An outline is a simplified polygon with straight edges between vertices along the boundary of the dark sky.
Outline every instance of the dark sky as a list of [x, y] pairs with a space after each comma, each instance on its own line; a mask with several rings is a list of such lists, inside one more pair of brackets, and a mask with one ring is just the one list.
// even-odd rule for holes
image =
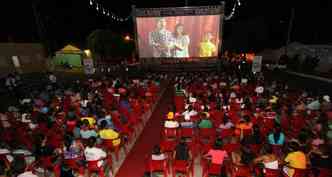
[[[9, 40], [16, 42], [35, 42], [40, 40], [40, 36], [38, 30], [32, 7], [33, 1], [37, 4], [36, 8], [42, 22], [42, 38], [51, 42], [54, 48], [58, 48], [66, 43], [71, 42], [82, 46], [88, 34], [95, 29], [110, 29], [116, 32], [127, 33], [133, 33], [132, 21], [124, 23], [113, 22], [111, 19], [99, 14], [89, 6], [89, 0], [3, 0], [0, 9], [1, 16], [0, 35], [0, 42], [6, 42]], [[251, 38], [257, 38], [254, 33], [259, 34], [264, 33], [260, 45], [272, 46], [276, 47], [284, 43], [286, 39], [288, 23], [292, 6], [295, 7], [294, 27], [291, 37], [292, 42], [294, 40], [306, 43], [327, 44], [332, 44], [332, 29], [330, 19], [332, 16], [332, 2], [328, 0], [300, 1], [294, 0], [281, 0], [277, 1], [267, 0], [241, 0], [242, 4], [232, 20], [226, 22], [224, 26], [224, 38], [230, 40], [235, 37], [242, 38], [247, 41], [256, 41]], [[136, 4], [137, 7], [154, 7], [183, 6], [185, 0], [99, 0], [105, 7], [122, 16], [126, 16], [130, 13], [132, 4]], [[212, 5], [219, 4], [220, 1], [214, 0], [188, 0], [189, 6], [208, 5]], [[235, 0], [226, 0], [226, 16], [230, 12]], [[253, 46], [258, 42], [252, 42]]]

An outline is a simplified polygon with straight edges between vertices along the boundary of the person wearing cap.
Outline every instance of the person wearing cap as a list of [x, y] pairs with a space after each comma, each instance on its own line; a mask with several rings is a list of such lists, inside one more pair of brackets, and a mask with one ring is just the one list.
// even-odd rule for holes
[[178, 128], [179, 126], [179, 122], [175, 120], [174, 121], [175, 115], [173, 111], [169, 111], [167, 115], [167, 119], [164, 123], [164, 127], [167, 128]]
[[292, 177], [293, 177], [294, 173], [295, 173], [295, 169], [306, 169], [307, 167], [307, 159], [305, 153], [300, 150], [300, 146], [297, 142], [293, 141], [289, 143], [289, 151], [291, 151], [287, 154], [285, 160], [284, 158], [285, 165], [283, 169], [283, 171], [287, 176]]

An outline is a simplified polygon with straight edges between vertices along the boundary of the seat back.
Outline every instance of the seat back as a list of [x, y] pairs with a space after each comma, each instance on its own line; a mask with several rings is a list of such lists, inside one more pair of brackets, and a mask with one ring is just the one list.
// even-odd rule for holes
[[329, 169], [319, 168], [319, 173], [318, 177], [331, 177], [332, 175], [332, 170]]
[[100, 161], [97, 160], [95, 161], [87, 161], [87, 163], [88, 171], [92, 172], [96, 172], [100, 170], [100, 167], [98, 167], [98, 162]]
[[279, 177], [281, 173], [281, 172], [278, 168], [277, 170], [273, 169], [264, 168], [263, 170], [264, 174], [264, 177]]
[[180, 132], [182, 137], [193, 137], [194, 135], [194, 129], [192, 128], [181, 128]]
[[166, 170], [166, 160], [150, 160], [149, 163], [150, 172], [158, 171], [162, 171]]
[[294, 168], [295, 171], [293, 177], [306, 177], [308, 173], [308, 170], [304, 169], [296, 169]]
[[164, 132], [164, 136], [167, 137], [177, 137], [177, 129], [175, 128], [165, 128], [163, 132]]

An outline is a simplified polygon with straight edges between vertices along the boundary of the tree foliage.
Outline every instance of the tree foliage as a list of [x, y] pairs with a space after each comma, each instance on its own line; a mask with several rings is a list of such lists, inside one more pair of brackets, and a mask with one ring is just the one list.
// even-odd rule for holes
[[123, 37], [123, 36], [120, 35], [113, 32], [109, 30], [98, 29], [94, 31], [88, 36], [87, 41], [88, 48], [92, 51], [93, 57], [101, 57], [99, 58], [105, 59], [117, 57], [126, 57], [131, 56], [132, 53], [134, 49], [134, 42], [132, 41], [125, 41]]

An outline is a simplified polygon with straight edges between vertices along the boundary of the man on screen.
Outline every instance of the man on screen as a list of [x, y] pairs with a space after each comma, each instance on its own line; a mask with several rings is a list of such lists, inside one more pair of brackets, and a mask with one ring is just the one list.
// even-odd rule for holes
[[213, 36], [212, 35], [209, 31], [208, 33], [206, 33], [204, 37], [202, 42], [200, 43], [200, 47], [199, 56], [202, 57], [211, 57], [215, 56], [215, 53], [217, 49], [215, 44], [212, 41]]
[[172, 33], [166, 29], [166, 22], [165, 18], [157, 18], [156, 21], [156, 29], [153, 31], [149, 33], [149, 45], [152, 47], [153, 57], [171, 57], [172, 39], [173, 41]]

